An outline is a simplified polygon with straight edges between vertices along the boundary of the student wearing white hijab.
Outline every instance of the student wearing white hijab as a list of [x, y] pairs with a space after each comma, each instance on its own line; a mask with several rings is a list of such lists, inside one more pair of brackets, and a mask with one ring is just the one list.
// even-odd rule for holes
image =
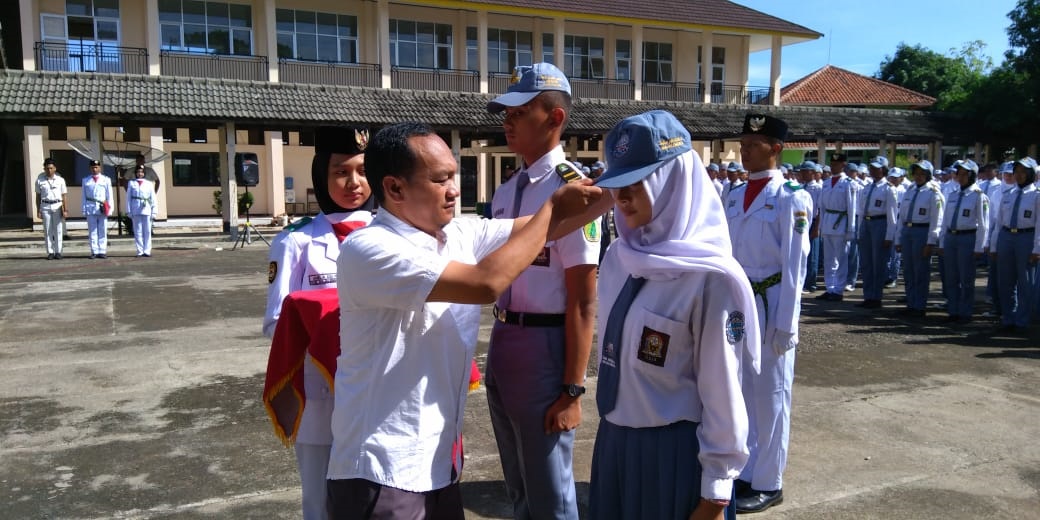
[[601, 414], [592, 463], [590, 517], [602, 520], [642, 518], [671, 519], [736, 517], [732, 504], [733, 483], [747, 459], [747, 416], [740, 384], [741, 365], [751, 365], [757, 371], [760, 344], [756, 306], [750, 284], [733, 256], [721, 202], [698, 155], [690, 147], [690, 135], [671, 113], [657, 110], [624, 119], [606, 138], [609, 168], [596, 185], [611, 189], [619, 237], [608, 250], [599, 269], [599, 332], [601, 356], [596, 400]]

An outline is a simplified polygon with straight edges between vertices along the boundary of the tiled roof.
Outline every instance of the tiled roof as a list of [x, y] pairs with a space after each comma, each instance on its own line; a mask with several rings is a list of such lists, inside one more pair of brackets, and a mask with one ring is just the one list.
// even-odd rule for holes
[[860, 106], [882, 106], [927, 107], [935, 103], [935, 98], [895, 85], [833, 66], [828, 65], [784, 87], [781, 91], [781, 105]]
[[[538, 10], [586, 14], [614, 18], [627, 18], [644, 20], [650, 25], [664, 21], [670, 24], [688, 24], [721, 28], [737, 28], [804, 36], [814, 39], [823, 36], [816, 31], [726, 0], [614, 0], [610, 1], [540, 0], [485, 0], [480, 2], [465, 1], [461, 4], [479, 4], [480, 8], [494, 11], [496, 6], [529, 10]], [[402, 3], [426, 5], [432, 3], [419, 0], [402, 0]]]
[[[483, 94], [293, 84], [155, 76], [19, 71], [0, 71], [0, 118], [27, 124], [95, 118], [107, 122], [220, 124], [228, 121], [277, 129], [324, 124], [362, 124], [377, 126], [407, 120], [420, 120], [439, 129], [494, 133], [501, 132], [501, 116], [486, 113], [486, 104], [495, 95]], [[568, 131], [582, 135], [603, 134], [625, 117], [659, 107], [673, 112], [697, 139], [722, 139], [737, 137], [748, 109], [775, 114], [790, 123], [791, 140], [815, 140], [820, 137], [832, 140], [926, 142], [974, 143], [978, 136], [963, 120], [943, 114], [917, 111], [789, 106], [751, 106], [676, 102], [582, 99], [576, 100]]]

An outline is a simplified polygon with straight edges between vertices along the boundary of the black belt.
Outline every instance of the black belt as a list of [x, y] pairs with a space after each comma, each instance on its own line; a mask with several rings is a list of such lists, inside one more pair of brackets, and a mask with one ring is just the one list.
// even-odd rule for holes
[[906, 222], [908, 223], [904, 223], [905, 227], [928, 227], [931, 225], [928, 223], [914, 223]]
[[500, 322], [527, 327], [557, 327], [565, 325], [566, 314], [550, 314], [528, 313], [513, 312], [501, 309], [496, 304], [493, 308], [493, 316]]
[[883, 215], [867, 216], [865, 214], [864, 219], [868, 221], [873, 220], [883, 219], [887, 217], [887, 215]]
[[954, 229], [948, 229], [947, 233], [954, 235], [963, 234], [973, 234], [977, 233], [977, 227], [972, 229], [964, 229], [960, 230]]
[[1029, 233], [1033, 232], [1036, 228], [1010, 228], [1006, 226], [1003, 226], [1003, 230], [1014, 234], [1023, 233]]
[[40, 202], [44, 203], [49, 204], [57, 203], [61, 202], [60, 198], [59, 200], [43, 200]]

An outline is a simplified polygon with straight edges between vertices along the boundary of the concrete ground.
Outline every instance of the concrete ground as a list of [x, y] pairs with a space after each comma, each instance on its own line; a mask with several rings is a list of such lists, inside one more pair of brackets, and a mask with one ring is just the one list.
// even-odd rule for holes
[[[2, 518], [265, 518], [298, 518], [299, 491], [293, 454], [276, 439], [260, 401], [269, 342], [259, 333], [266, 289], [266, 247], [261, 241], [235, 251], [218, 233], [159, 232], [151, 259], [137, 259], [127, 238], [114, 239], [108, 260], [88, 260], [83, 233], [74, 231], [63, 261], [45, 261], [40, 233], [0, 231], [0, 501]], [[796, 372], [789, 466], [785, 476], [785, 504], [749, 518], [782, 519], [909, 519], [1040, 518], [1040, 345], [1037, 334], [995, 337], [992, 322], [946, 327], [939, 312], [922, 319], [901, 318], [891, 289], [881, 312], [854, 308], [862, 293], [853, 291], [842, 304], [805, 300]], [[468, 519], [509, 518], [484, 392], [471, 393], [466, 416], [467, 463], [462, 484]], [[579, 430], [574, 465], [584, 514], [596, 420], [595, 400], [584, 398], [585, 421]], [[477, 361], [484, 362], [491, 316], [486, 311]]]

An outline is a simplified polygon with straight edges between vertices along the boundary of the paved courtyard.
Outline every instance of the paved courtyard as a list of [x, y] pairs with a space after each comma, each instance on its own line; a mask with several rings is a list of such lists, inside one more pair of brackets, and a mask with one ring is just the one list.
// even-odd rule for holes
[[[152, 259], [135, 259], [125, 239], [116, 241], [108, 260], [88, 260], [81, 239], [72, 241], [63, 261], [43, 261], [39, 248], [0, 246], [0, 501], [2, 518], [298, 518], [299, 491], [293, 454], [276, 439], [260, 401], [269, 342], [259, 333], [266, 287], [266, 247], [261, 241], [235, 251], [214, 236], [180, 240], [160, 237]], [[981, 321], [952, 328], [942, 324], [940, 315], [908, 321], [889, 311], [871, 313], [852, 307], [862, 296], [856, 290], [842, 304], [806, 301], [796, 369], [790, 462], [785, 480], [785, 504], [749, 518], [788, 519], [909, 519], [1040, 518], [1040, 344], [1038, 336], [993, 337], [993, 323]], [[470, 394], [466, 420], [467, 463], [463, 487], [468, 519], [509, 518], [483, 390]], [[594, 398], [584, 399], [585, 421], [579, 430], [575, 464], [581, 501], [586, 501], [596, 417]], [[477, 359], [483, 363], [491, 317], [486, 312]], [[889, 293], [886, 308], [899, 308]]]

